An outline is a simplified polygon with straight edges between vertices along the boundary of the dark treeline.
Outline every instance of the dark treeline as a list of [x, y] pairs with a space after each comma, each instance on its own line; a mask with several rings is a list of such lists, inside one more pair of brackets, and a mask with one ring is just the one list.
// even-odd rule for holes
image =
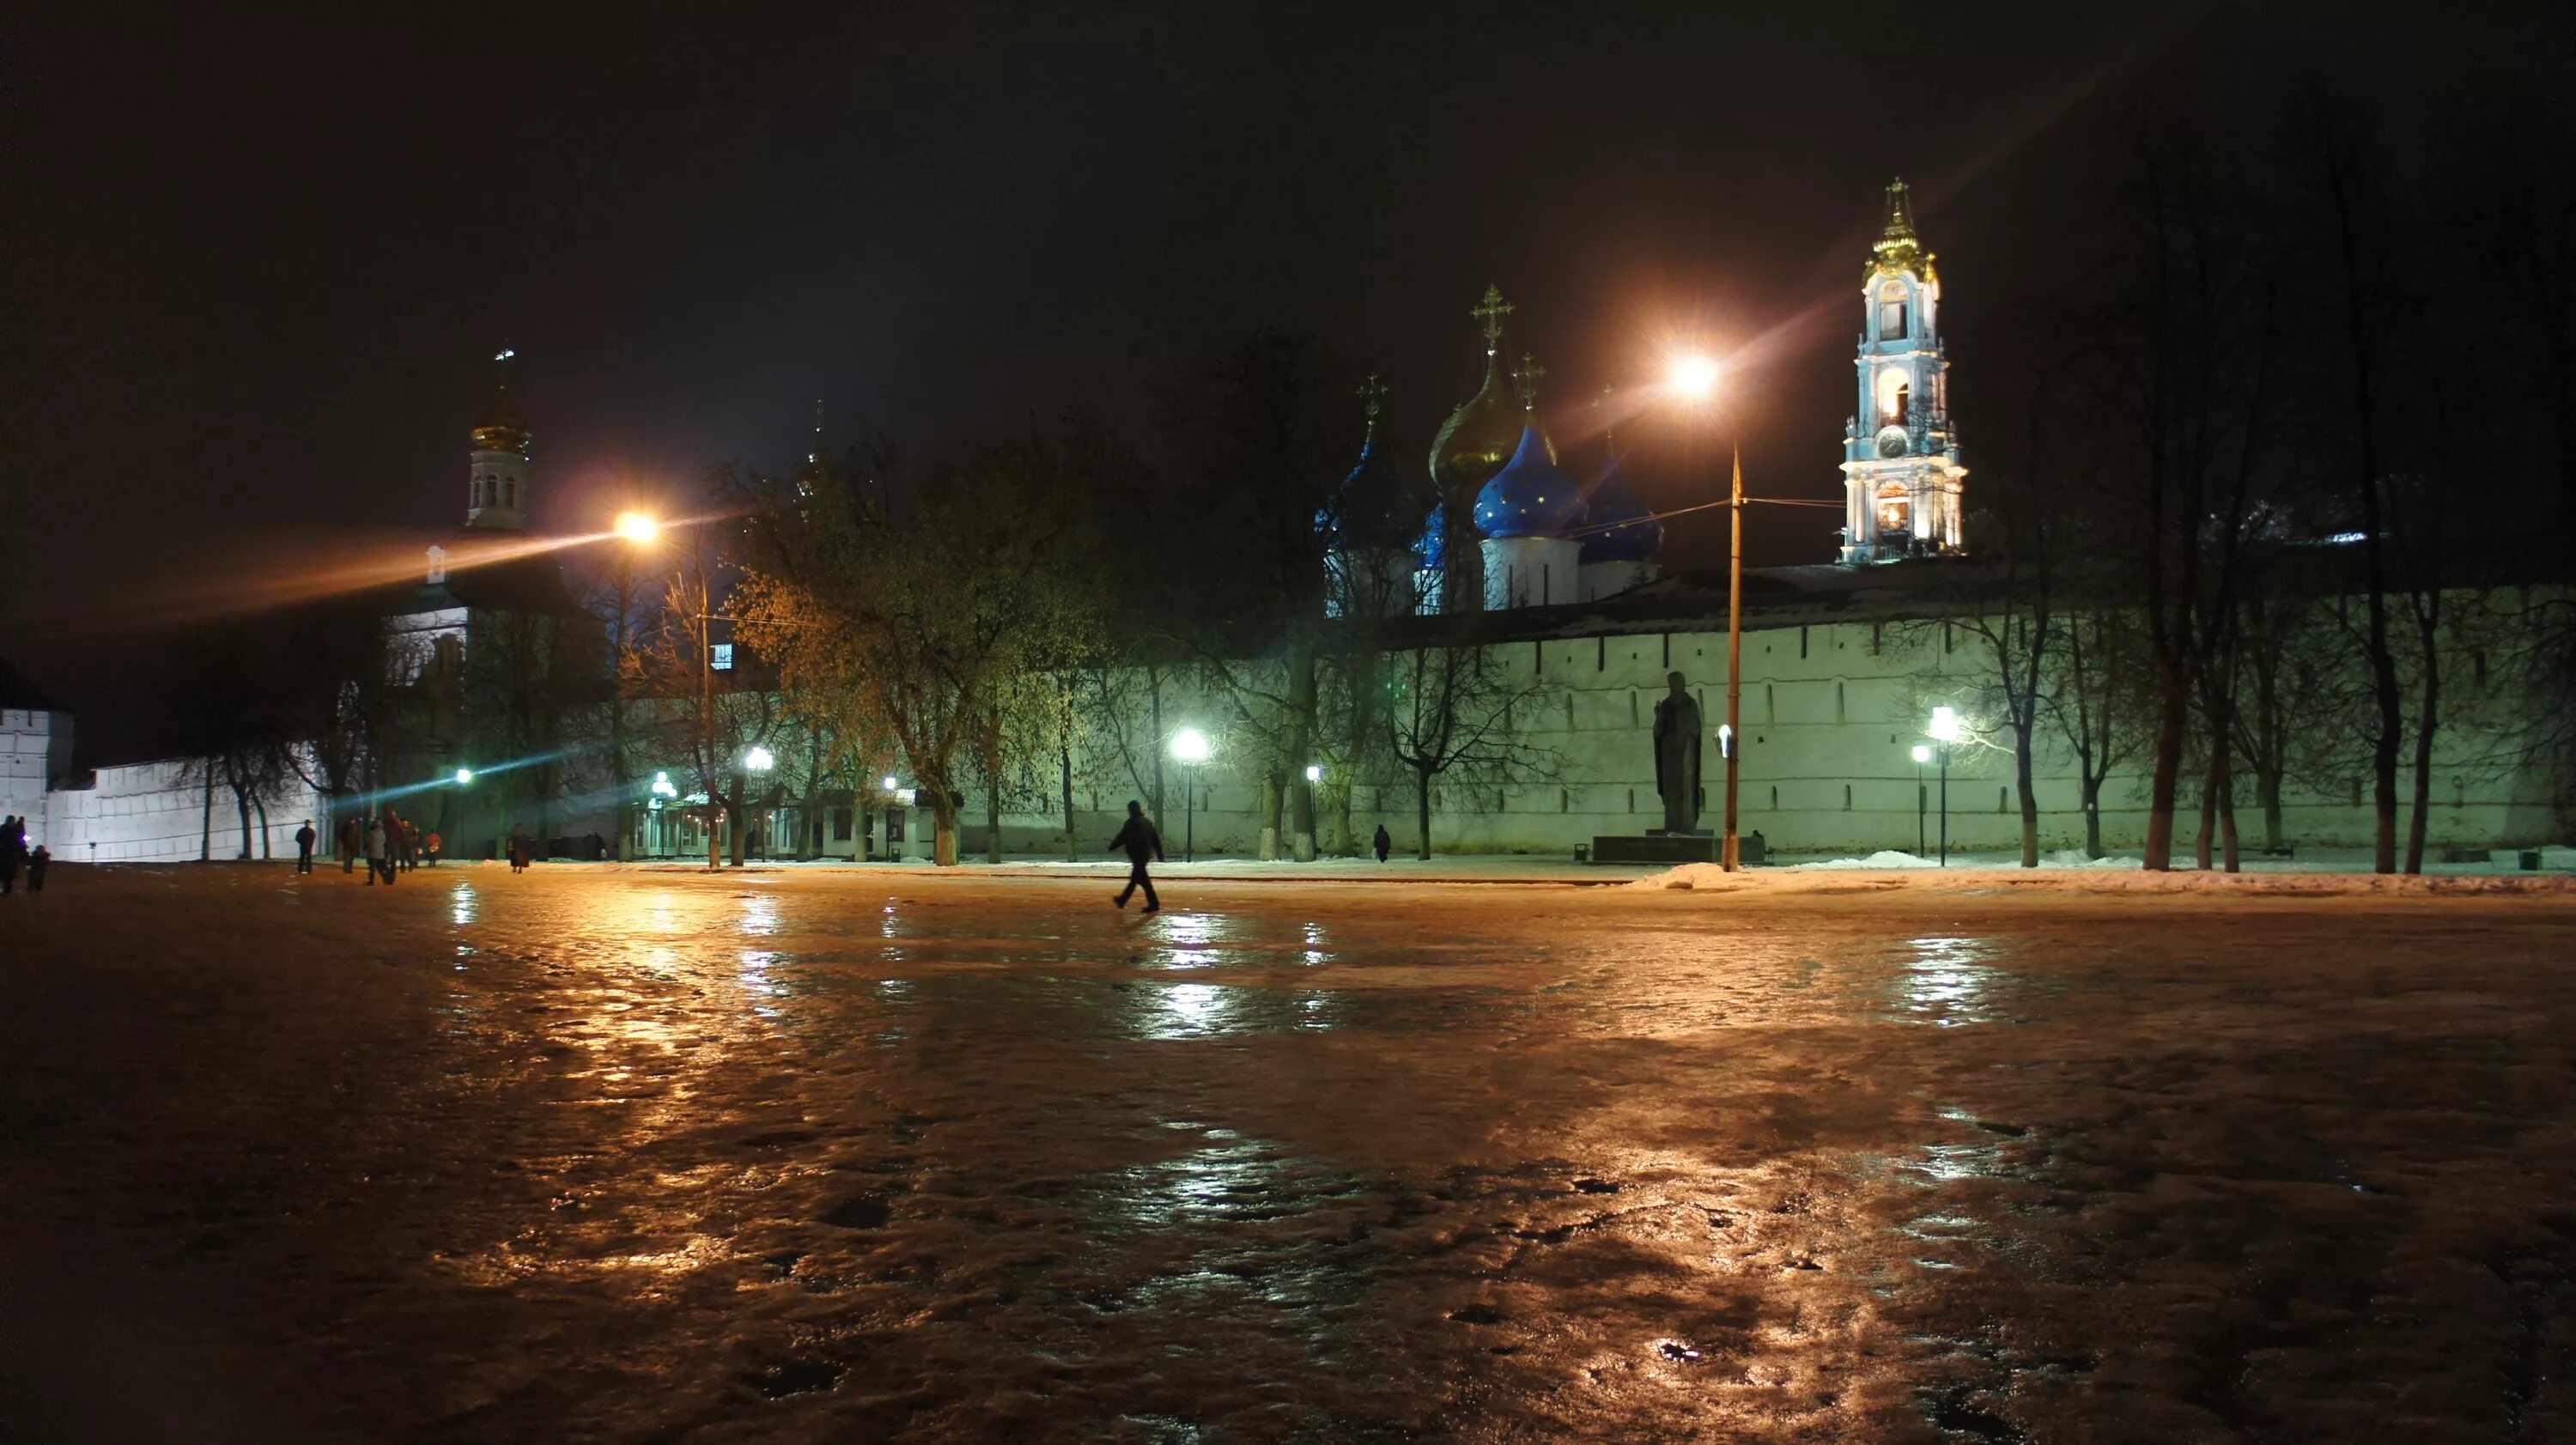
[[2553, 115], [2503, 112], [2428, 135], [2396, 135], [2379, 112], [2351, 97], [2316, 89], [2284, 102], [2267, 131], [2219, 133], [2174, 116], [2142, 116], [2126, 153], [2105, 159], [2090, 227], [2069, 240], [2070, 280], [2011, 329], [1980, 428], [1986, 464], [1972, 499], [1971, 551], [1980, 564], [1955, 579], [1983, 620], [1990, 707], [2020, 758], [2026, 858], [2035, 859], [2035, 811], [2028, 788], [2032, 733], [2053, 723], [2080, 761], [2098, 850], [2098, 780], [2117, 761], [2143, 765], [2151, 779], [2147, 866], [2168, 866], [2179, 822], [2197, 810], [2200, 863], [2236, 866], [2240, 774], [2263, 810], [2265, 845], [2280, 847], [2283, 781], [2362, 778], [2375, 811], [2378, 869], [2421, 868], [2437, 737], [2454, 710], [2500, 696], [2514, 670], [2513, 705], [2479, 723], [2566, 768], [2570, 648], [2567, 553], [2550, 543], [2576, 522], [2576, 391], [2560, 358], [2576, 339], [2576, 317], [2563, 302], [2576, 203], [2564, 122]]

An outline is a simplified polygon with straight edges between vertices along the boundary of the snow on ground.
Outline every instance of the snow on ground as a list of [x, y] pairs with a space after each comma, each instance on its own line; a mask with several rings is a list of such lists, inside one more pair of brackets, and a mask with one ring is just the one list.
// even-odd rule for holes
[[[0, 1434], [33, 1442], [718, 1442], [2200, 1441], [2576, 1439], [2576, 907], [2558, 899], [2365, 897], [2218, 912], [2007, 888], [1996, 870], [1771, 871], [1749, 896], [1173, 879], [1159, 918], [1113, 911], [1093, 881], [787, 869], [724, 875], [584, 867], [421, 869], [390, 890], [276, 866], [59, 869], [45, 895], [0, 899]], [[1929, 900], [1901, 880], [1960, 883]]]

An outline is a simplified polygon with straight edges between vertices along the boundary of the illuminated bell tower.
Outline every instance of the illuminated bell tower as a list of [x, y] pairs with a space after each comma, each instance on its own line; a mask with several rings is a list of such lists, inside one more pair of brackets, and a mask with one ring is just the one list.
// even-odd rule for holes
[[476, 528], [523, 530], [531, 500], [528, 492], [529, 430], [513, 404], [509, 383], [514, 350], [505, 346], [495, 357], [500, 372], [496, 397], [469, 433], [471, 442], [467, 526]]
[[1919, 246], [1906, 184], [1897, 179], [1888, 186], [1886, 224], [1863, 274], [1864, 323], [1856, 359], [1858, 403], [1845, 434], [1846, 526], [1840, 561], [1846, 565], [1962, 553], [1962, 484], [1965, 472], [1947, 410], [1945, 349], [1938, 330], [1939, 283], [1933, 255]]

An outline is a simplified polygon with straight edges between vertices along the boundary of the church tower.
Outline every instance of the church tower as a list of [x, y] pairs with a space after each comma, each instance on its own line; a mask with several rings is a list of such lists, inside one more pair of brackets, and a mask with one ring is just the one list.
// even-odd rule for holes
[[1839, 560], [1846, 565], [1962, 553], [1962, 464], [1947, 410], [1946, 355], [1936, 321], [1940, 292], [1934, 256], [1919, 245], [1906, 184], [1899, 179], [1888, 185], [1885, 229], [1863, 274], [1864, 317], [1857, 358], [1858, 404], [1845, 435], [1846, 529]]
[[474, 528], [524, 530], [530, 503], [527, 475], [530, 432], [513, 405], [510, 388], [510, 364], [516, 353], [506, 346], [496, 356], [500, 376], [496, 397], [469, 434], [471, 444], [467, 525]]

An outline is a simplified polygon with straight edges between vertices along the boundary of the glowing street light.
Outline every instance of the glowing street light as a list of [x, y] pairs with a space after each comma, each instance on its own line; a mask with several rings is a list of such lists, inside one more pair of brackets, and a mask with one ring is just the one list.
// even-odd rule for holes
[[1714, 394], [1719, 376], [1719, 367], [1715, 361], [1703, 355], [1691, 354], [1674, 359], [1668, 378], [1668, 386], [1676, 394], [1693, 399], [1706, 399]]
[[882, 777], [880, 781], [881, 789], [889, 794], [895, 792], [899, 786], [899, 779], [894, 775], [889, 774]]
[[[1961, 736], [1961, 725], [1955, 709], [1947, 705], [1934, 708], [1927, 730], [1928, 735], [1939, 744], [1940, 778], [1940, 865], [1946, 867], [1947, 841], [1947, 774], [1952, 744]], [[1918, 761], [1924, 750], [1917, 748]]]
[[1915, 744], [1911, 750], [1911, 756], [1917, 766], [1918, 780], [1918, 841], [1917, 856], [1927, 848], [1926, 818], [1928, 803], [1928, 795], [1925, 787], [1923, 769], [1931, 761], [1932, 749], [1926, 744]]
[[644, 545], [656, 540], [661, 525], [649, 514], [637, 511], [626, 511], [617, 515], [612, 525], [615, 535], [633, 544]]
[[1310, 764], [1304, 770], [1305, 779], [1311, 784], [1321, 783], [1324, 769], [1319, 765]]
[[1186, 768], [1185, 791], [1185, 862], [1194, 861], [1194, 828], [1195, 780], [1197, 769], [1210, 756], [1211, 746], [1205, 735], [1196, 728], [1182, 728], [1171, 738], [1170, 749], [1172, 756]]
[[453, 772], [453, 782], [460, 787], [468, 785], [472, 782], [474, 775], [470, 768], [460, 767]]
[[775, 767], [775, 757], [765, 746], [755, 745], [744, 754], [744, 767], [753, 772], [768, 772]]

